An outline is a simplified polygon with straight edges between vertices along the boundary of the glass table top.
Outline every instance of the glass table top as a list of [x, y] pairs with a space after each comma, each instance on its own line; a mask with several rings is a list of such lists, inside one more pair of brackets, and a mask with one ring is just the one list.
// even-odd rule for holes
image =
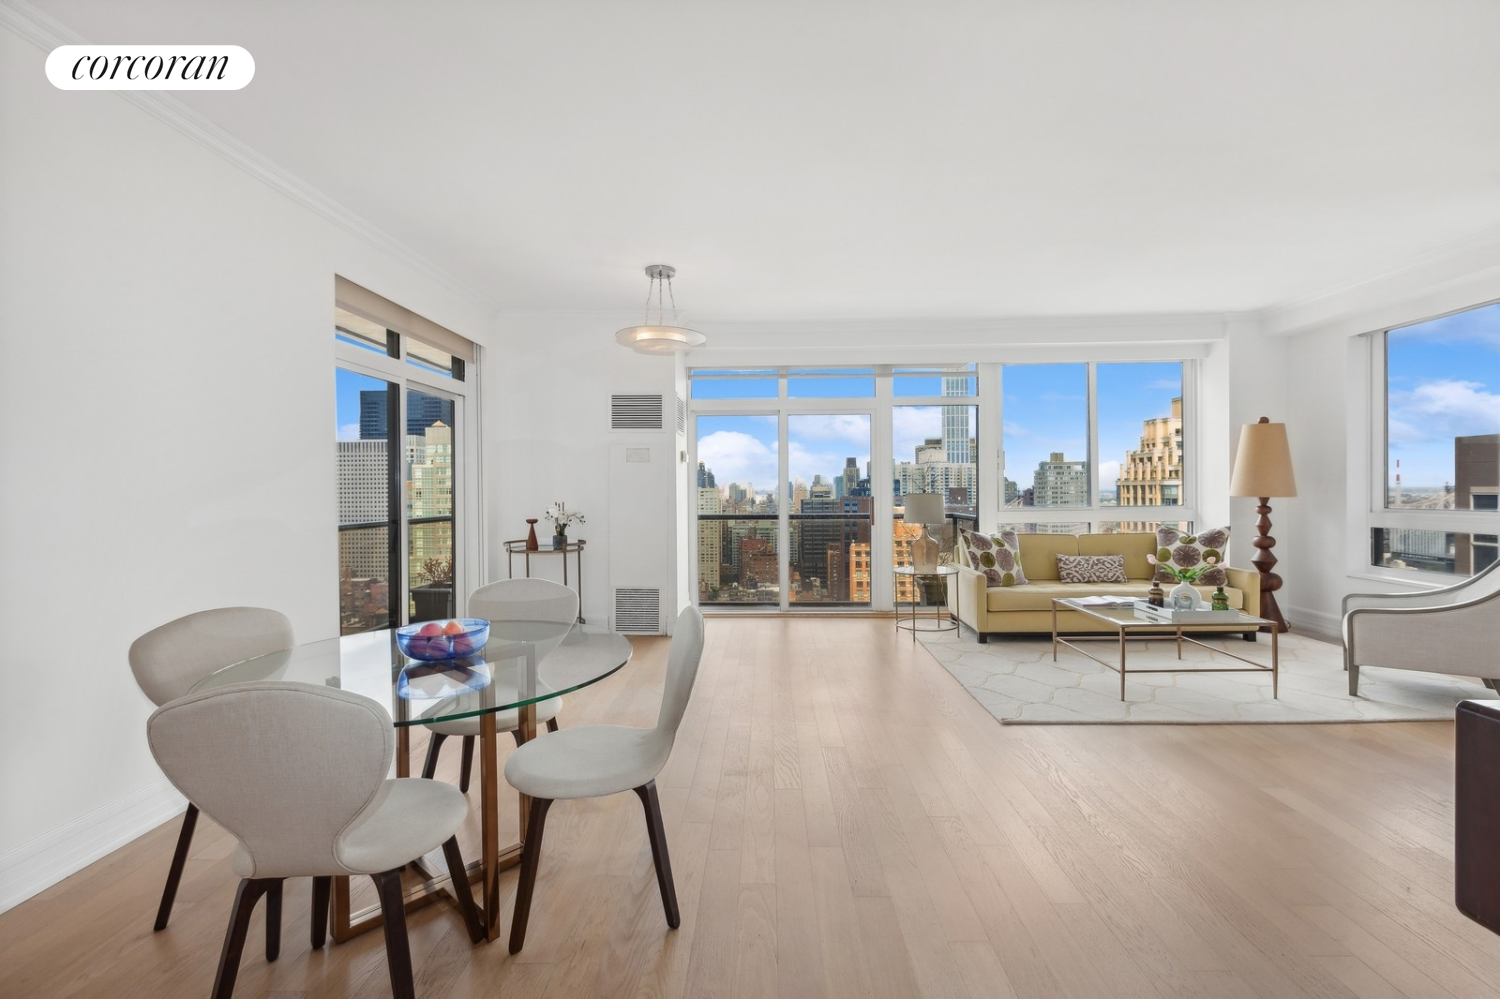
[[239, 662], [210, 674], [191, 688], [194, 693], [226, 685], [245, 682], [287, 680], [327, 685], [366, 696], [386, 707], [398, 727], [434, 721], [446, 721], [503, 711], [576, 691], [614, 673], [628, 663], [633, 650], [623, 634], [585, 632], [580, 625], [532, 621], [492, 621], [488, 643], [474, 656], [442, 662], [423, 662], [406, 658], [395, 645], [394, 630], [383, 630], [304, 644]]
[[[1170, 621], [1151, 620], [1137, 615], [1133, 607], [1082, 604], [1077, 599], [1059, 598], [1053, 602], [1070, 609], [1112, 622], [1122, 627], [1165, 628], [1176, 628], [1176, 624]], [[1234, 611], [1238, 616], [1232, 620], [1220, 620], [1196, 622], [1186, 621], [1181, 623], [1184, 628], [1211, 627], [1225, 628], [1242, 627], [1247, 628], [1272, 624], [1268, 620], [1246, 614], [1242, 611]]]

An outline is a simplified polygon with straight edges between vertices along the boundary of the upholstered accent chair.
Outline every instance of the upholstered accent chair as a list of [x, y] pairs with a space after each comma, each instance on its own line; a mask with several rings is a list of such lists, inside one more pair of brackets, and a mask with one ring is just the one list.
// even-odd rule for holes
[[695, 608], [688, 607], [679, 615], [673, 635], [658, 721], [652, 730], [621, 726], [586, 726], [566, 730], [522, 745], [506, 760], [505, 775], [511, 786], [532, 798], [509, 944], [510, 954], [518, 953], [523, 947], [538, 867], [546, 815], [555, 800], [604, 796], [632, 789], [642, 802], [660, 892], [669, 928], [678, 929], [680, 918], [657, 792], [654, 781], [669, 757], [676, 734], [693, 689], [703, 649], [703, 618]]
[[375, 881], [382, 909], [392, 993], [400, 999], [415, 996], [400, 874], [404, 865], [441, 845], [444, 851], [455, 895], [474, 943], [484, 936], [455, 834], [469, 812], [467, 799], [451, 784], [419, 779], [387, 779], [395, 754], [395, 730], [387, 711], [368, 698], [330, 687], [286, 680], [229, 685], [168, 702], [152, 715], [147, 728], [152, 752], [171, 782], [238, 841], [230, 866], [241, 877], [212, 993], [214, 999], [227, 999], [232, 993], [251, 916], [259, 898], [267, 897], [266, 958], [272, 962], [279, 956], [282, 883], [288, 877], [313, 877], [311, 944], [317, 949], [325, 942], [332, 877], [368, 875]]
[[1479, 677], [1488, 687], [1500, 692], [1500, 576], [1500, 561], [1454, 586], [1418, 592], [1350, 594], [1343, 599], [1342, 628], [1345, 664], [1351, 697], [1357, 695], [1360, 666], [1374, 666]]
[[[216, 670], [250, 658], [292, 647], [294, 640], [290, 619], [275, 610], [252, 607], [223, 607], [190, 614], [157, 627], [138, 638], [129, 649], [128, 660], [140, 689], [159, 707], [185, 694], [196, 682]], [[153, 929], [160, 931], [167, 926], [195, 830], [199, 810], [190, 799], [182, 824]]]
[[[579, 608], [579, 594], [567, 586], [545, 579], [519, 578], [499, 581], [479, 587], [469, 596], [468, 617], [497, 621], [535, 621], [568, 625], [576, 621]], [[470, 782], [475, 741], [479, 734], [480, 718], [469, 718], [426, 724], [431, 734], [422, 774], [427, 780], [434, 777], [443, 743], [449, 737], [462, 737], [460, 791], [467, 793]], [[551, 732], [558, 730], [557, 714], [561, 711], [562, 697], [553, 697], [536, 703], [536, 720]], [[509, 732], [520, 745], [519, 710], [510, 709], [495, 714], [496, 732]], [[538, 644], [538, 662], [563, 639], [560, 633], [554, 641]]]

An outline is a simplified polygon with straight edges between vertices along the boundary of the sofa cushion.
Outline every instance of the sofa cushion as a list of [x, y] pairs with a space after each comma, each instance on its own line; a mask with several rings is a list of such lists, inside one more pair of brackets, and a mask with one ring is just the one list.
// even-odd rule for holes
[[1072, 555], [1060, 554], [1056, 556], [1060, 581], [1067, 583], [1123, 583], [1128, 582], [1124, 569], [1124, 556], [1119, 554], [1101, 555]]
[[[1131, 596], [1146, 599], [1152, 584], [1149, 580], [1134, 579], [1127, 583], [1097, 584], [1072, 584], [1055, 581], [1033, 582], [1025, 587], [991, 587], [986, 590], [986, 608], [990, 613], [1014, 611], [1051, 611], [1052, 599], [1104, 595]], [[1243, 593], [1235, 588], [1225, 587], [1232, 609], [1243, 608]], [[1213, 587], [1198, 587], [1205, 600], [1213, 591]]]
[[[1224, 552], [1229, 536], [1229, 527], [1216, 528], [1195, 534], [1184, 534], [1174, 528], [1164, 527], [1158, 529], [1156, 557], [1159, 563], [1168, 563], [1179, 568], [1188, 569], [1198, 566], [1211, 557], [1221, 564], [1195, 580], [1196, 585], [1214, 587], [1228, 584], [1223, 567], [1225, 557]], [[1156, 581], [1163, 583], [1176, 583], [1176, 578], [1158, 566], [1155, 575]]]
[[1125, 575], [1131, 579], [1150, 579], [1154, 571], [1146, 556], [1155, 553], [1158, 547], [1156, 532], [1141, 532], [1088, 534], [1078, 536], [1078, 555], [1122, 554], [1125, 559]]
[[1020, 545], [1022, 562], [1027, 578], [1033, 582], [1058, 579], [1056, 555], [1061, 554], [1075, 555], [1079, 553], [1077, 536], [1070, 534], [1019, 534], [1017, 538]]
[[970, 567], [986, 575], [987, 585], [1005, 587], [1026, 585], [1028, 581], [1021, 563], [1019, 548], [1015, 531], [1004, 531], [991, 536], [961, 528], [961, 537], [968, 556]]

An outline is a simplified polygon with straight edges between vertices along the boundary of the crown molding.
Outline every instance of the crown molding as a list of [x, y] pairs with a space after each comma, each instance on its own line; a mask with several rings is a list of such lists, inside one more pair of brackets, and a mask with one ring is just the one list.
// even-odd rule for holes
[[[1261, 328], [1267, 335], [1288, 336], [1331, 325], [1360, 326], [1364, 315], [1376, 315], [1400, 303], [1420, 301], [1449, 287], [1463, 287], [1474, 281], [1489, 281], [1500, 289], [1500, 226], [1434, 247], [1394, 265], [1299, 298], [1265, 308], [1257, 314]], [[1406, 320], [1429, 318], [1425, 314], [1406, 316]], [[1444, 310], [1434, 305], [1417, 307]]]
[[[320, 217], [493, 314], [499, 304], [449, 270], [325, 194], [166, 93], [155, 91], [121, 91], [111, 93], [149, 114]], [[0, 23], [45, 52], [59, 46], [89, 44], [88, 40], [47, 14], [21, 0], [0, 0]]]

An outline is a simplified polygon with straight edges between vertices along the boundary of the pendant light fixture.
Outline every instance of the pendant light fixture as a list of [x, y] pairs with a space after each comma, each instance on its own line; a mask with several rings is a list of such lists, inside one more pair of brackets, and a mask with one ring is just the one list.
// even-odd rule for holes
[[[645, 311], [642, 324], [621, 329], [616, 334], [616, 341], [641, 353], [660, 354], [679, 352], [704, 344], [707, 338], [700, 332], [677, 325], [677, 311], [671, 283], [676, 271], [672, 265], [656, 264], [644, 268], [649, 280]], [[658, 303], [656, 322], [651, 323], [650, 306], [653, 293]], [[668, 322], [663, 296], [664, 288], [666, 297], [671, 301], [672, 321]]]

